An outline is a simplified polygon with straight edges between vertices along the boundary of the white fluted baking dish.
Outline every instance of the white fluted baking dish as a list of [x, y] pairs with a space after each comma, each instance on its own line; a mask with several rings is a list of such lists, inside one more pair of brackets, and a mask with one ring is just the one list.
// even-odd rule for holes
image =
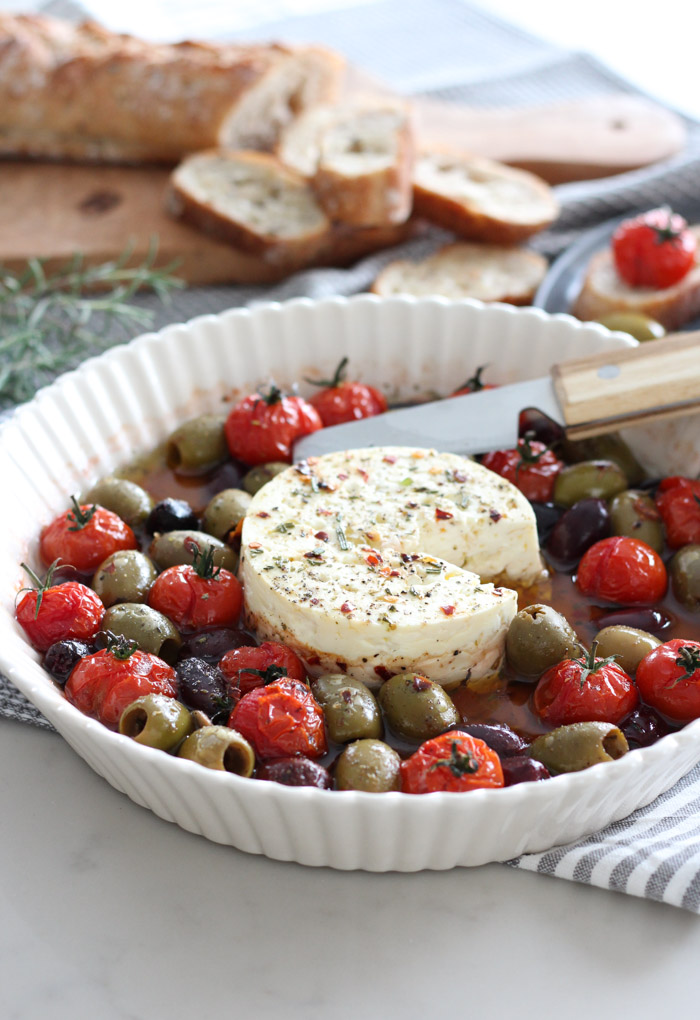
[[492, 791], [417, 796], [291, 788], [215, 772], [139, 745], [77, 712], [51, 682], [14, 621], [14, 597], [22, 583], [20, 561], [35, 561], [40, 527], [66, 507], [67, 497], [159, 443], [178, 423], [271, 379], [286, 386], [312, 375], [328, 377], [342, 356], [349, 355], [353, 374], [401, 400], [449, 393], [480, 364], [489, 364], [489, 378], [500, 383], [539, 375], [556, 361], [633, 343], [628, 338], [565, 316], [549, 316], [539, 310], [403, 297], [384, 299], [366, 295], [350, 299], [302, 300], [200, 318], [141, 338], [90, 361], [45, 390], [16, 414], [0, 433], [1, 527], [0, 667], [88, 763], [113, 786], [161, 817], [208, 838], [250, 852], [305, 864], [374, 871], [440, 869], [504, 859], [576, 839], [632, 812], [670, 787], [700, 759], [700, 722], [615, 762], [547, 781]]

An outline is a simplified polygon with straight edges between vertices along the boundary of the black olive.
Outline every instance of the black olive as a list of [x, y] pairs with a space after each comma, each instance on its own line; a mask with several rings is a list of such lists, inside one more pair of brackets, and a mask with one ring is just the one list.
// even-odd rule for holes
[[310, 786], [329, 790], [332, 786], [332, 781], [328, 771], [325, 767], [314, 761], [305, 757], [297, 756], [298, 757], [285, 758], [262, 765], [256, 774], [256, 778], [271, 781], [290, 786]]
[[176, 665], [179, 698], [187, 707], [204, 712], [211, 720], [222, 719], [227, 721], [234, 702], [226, 679], [217, 667], [202, 659], [193, 657], [184, 660]]
[[188, 636], [184, 639], [179, 655], [180, 660], [195, 658], [201, 659], [209, 663], [218, 663], [225, 653], [229, 650], [243, 646], [255, 646], [256, 642], [253, 636], [244, 631], [227, 628], [220, 628], [212, 630], [199, 632]]
[[199, 524], [198, 519], [191, 506], [184, 500], [169, 498], [158, 502], [150, 513], [146, 521], [146, 529], [150, 534], [161, 533], [177, 530], [199, 530]]
[[93, 652], [93, 647], [85, 642], [75, 639], [66, 639], [54, 643], [47, 650], [44, 661], [44, 666], [58, 684], [62, 686], [66, 683], [76, 663], [83, 657]]

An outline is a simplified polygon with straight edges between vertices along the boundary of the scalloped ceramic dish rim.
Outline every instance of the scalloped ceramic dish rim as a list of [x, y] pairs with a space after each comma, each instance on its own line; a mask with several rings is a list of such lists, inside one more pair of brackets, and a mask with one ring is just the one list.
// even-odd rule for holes
[[[292, 787], [253, 780], [214, 771], [139, 744], [129, 738], [109, 730], [68, 703], [46, 674], [45, 683], [35, 681], [32, 675], [39, 662], [39, 655], [27, 644], [25, 658], [8, 656], [4, 645], [0, 645], [0, 665], [8, 677], [58, 729], [81, 731], [95, 743], [158, 768], [181, 770], [215, 789], [234, 784], [256, 798], [330, 798], [337, 804], [339, 797], [373, 806], [369, 810], [380, 810], [384, 798], [405, 803], [407, 811], [427, 811], [429, 805], [439, 802], [452, 804], [463, 813], [470, 804], [496, 798], [514, 808], [531, 802], [533, 807], [566, 790], [571, 797], [594, 783], [621, 781], [625, 773], [660, 765], [678, 750], [688, 750], [697, 743], [697, 756], [700, 760], [700, 719], [662, 738], [650, 747], [637, 749], [614, 762], [601, 764], [580, 772], [559, 775], [543, 782], [526, 783], [495, 790], [475, 790], [463, 794], [438, 792], [416, 796], [395, 792], [379, 795], [357, 791], [326, 791], [308, 787]], [[128, 346], [157, 342], [166, 344], [171, 333], [185, 328], [190, 332], [203, 323], [254, 315], [260, 310], [333, 304], [342, 306], [361, 301], [374, 305], [389, 304], [412, 306], [420, 304], [459, 305], [483, 308], [483, 303], [470, 299], [454, 302], [441, 298], [394, 297], [385, 299], [372, 295], [360, 295], [353, 298], [297, 299], [281, 303], [262, 303], [250, 309], [232, 309], [218, 315], [202, 315], [188, 322], [168, 325], [159, 331], [144, 334], [131, 341]], [[117, 355], [124, 344], [85, 361], [78, 369], [66, 374], [37, 393], [30, 402], [20, 407], [10, 421], [32, 414], [45, 400], [64, 386], [66, 380], [89, 373], [96, 362], [103, 364]], [[584, 325], [567, 314], [549, 314], [537, 308], [519, 309], [503, 305], [513, 314], [530, 316], [545, 321], [561, 321]], [[599, 325], [595, 331], [607, 336], [610, 331]], [[9, 422], [0, 429], [1, 437]]]

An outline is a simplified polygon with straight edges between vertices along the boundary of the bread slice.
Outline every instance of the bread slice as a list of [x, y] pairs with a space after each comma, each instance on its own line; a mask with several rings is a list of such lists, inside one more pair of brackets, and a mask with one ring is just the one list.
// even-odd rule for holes
[[[597, 320], [608, 314], [621, 311], [642, 313], [659, 322], [668, 330], [678, 329], [700, 314], [700, 254], [696, 256], [696, 263], [682, 280], [670, 287], [658, 290], [646, 287], [631, 287], [619, 275], [615, 267], [612, 251], [608, 248], [596, 254], [591, 261], [581, 290], [572, 308], [572, 313], [582, 320]], [[700, 224], [690, 228], [700, 244]]]
[[484, 158], [458, 154], [426, 153], [417, 158], [414, 174], [414, 213], [442, 226], [467, 239], [506, 244], [519, 243], [552, 223], [558, 214], [558, 206], [551, 188], [535, 175]]
[[259, 255], [268, 262], [295, 267], [313, 260], [328, 244], [331, 225], [305, 179], [283, 165], [272, 155], [253, 152], [231, 152], [224, 150], [210, 150], [190, 156], [173, 172], [167, 206], [171, 213], [198, 228], [248, 252]]
[[383, 269], [372, 286], [372, 291], [377, 295], [410, 294], [417, 296], [440, 295], [451, 299], [474, 298], [487, 302], [504, 302], [517, 305], [530, 304], [548, 268], [546, 259], [539, 254], [515, 247], [459, 242], [446, 246], [419, 262], [403, 260], [392, 262]]

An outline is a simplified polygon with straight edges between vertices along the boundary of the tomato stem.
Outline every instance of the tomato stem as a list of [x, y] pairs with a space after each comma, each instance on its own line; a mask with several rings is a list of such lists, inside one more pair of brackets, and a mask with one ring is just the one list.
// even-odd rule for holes
[[676, 678], [669, 686], [674, 686], [679, 682], [685, 679], [692, 679], [694, 674], [700, 667], [700, 649], [687, 645], [683, 645], [678, 649], [679, 655], [675, 661], [678, 666], [684, 670], [684, 674]]
[[346, 369], [350, 358], [346, 356], [341, 359], [331, 380], [313, 380], [305, 377], [305, 381], [311, 385], [326, 388], [337, 388], [341, 383], [345, 381]]
[[585, 683], [589, 676], [593, 675], [606, 665], [615, 664], [618, 656], [614, 654], [608, 657], [601, 659], [597, 659], [596, 655], [599, 642], [594, 640], [588, 653], [584, 653], [580, 658], [575, 661], [581, 664], [582, 668], [580, 676], [580, 689], [583, 689]]
[[452, 741], [450, 758], [436, 761], [430, 767], [431, 770], [444, 766], [448, 767], [454, 776], [458, 778], [468, 774], [475, 774], [479, 769], [479, 761], [468, 752], [461, 752], [457, 740]]
[[488, 366], [487, 364], [478, 366], [473, 376], [466, 380], [458, 389], [461, 390], [467, 390], [471, 392], [478, 392], [484, 389], [485, 385], [481, 377], [482, 373]]
[[68, 530], [72, 532], [81, 530], [89, 523], [97, 509], [97, 504], [93, 504], [87, 507], [84, 511], [77, 501], [76, 497], [72, 494], [71, 501], [73, 507], [72, 511], [68, 511], [66, 520], [73, 521], [73, 524], [69, 526]]
[[239, 678], [242, 673], [248, 673], [262, 678], [264, 687], [265, 686], [283, 677], [288, 677], [288, 672], [286, 667], [275, 664], [270, 664], [263, 670], [251, 667], [238, 669], [238, 674]]
[[25, 591], [36, 591], [38, 595], [33, 619], [37, 619], [44, 593], [51, 587], [53, 576], [60, 562], [60, 558], [56, 558], [48, 568], [43, 581], [37, 576], [33, 569], [23, 562], [21, 564], [22, 567], [29, 576], [32, 582], [32, 586], [20, 588], [18, 595]]
[[194, 539], [187, 539], [185, 543], [185, 548], [192, 554], [193, 560], [192, 566], [198, 576], [206, 580], [215, 580], [219, 577], [221, 570], [220, 566], [215, 568], [214, 561], [215, 548], [211, 545], [206, 545], [203, 550]]
[[132, 654], [138, 650], [138, 643], [134, 640], [129, 640], [123, 635], [117, 635], [109, 631], [106, 632], [107, 642], [107, 646], [106, 651], [113, 655], [117, 659], [121, 661], [127, 660]]

